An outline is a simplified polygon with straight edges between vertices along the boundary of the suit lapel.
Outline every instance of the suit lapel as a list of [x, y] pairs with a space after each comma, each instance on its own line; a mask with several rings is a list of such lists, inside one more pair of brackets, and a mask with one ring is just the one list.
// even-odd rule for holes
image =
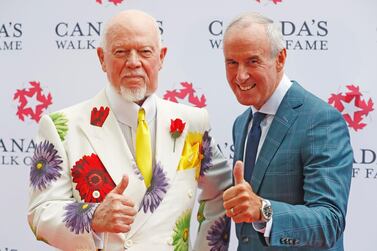
[[[176, 174], [177, 169], [181, 156], [184, 145], [185, 139], [190, 125], [181, 117], [177, 114], [173, 112], [170, 105], [165, 100], [157, 99], [157, 116], [156, 139], [156, 163], [160, 163], [166, 173], [166, 174], [170, 184], [173, 180]], [[171, 137], [170, 130], [171, 119], [172, 120], [178, 118], [183, 119], [183, 123], [186, 123], [185, 128], [181, 135], [175, 140]], [[175, 143], [175, 149], [173, 148]]]
[[[157, 114], [156, 119], [156, 141], [155, 158], [156, 164], [159, 164], [164, 171], [166, 177], [170, 186], [173, 182], [181, 156], [185, 140], [188, 130], [189, 125], [187, 123], [182, 134], [176, 139], [175, 146], [175, 151], [173, 151], [174, 145], [174, 141], [170, 134], [170, 127], [171, 119], [176, 119], [180, 115], [178, 115], [172, 111], [172, 105], [161, 99], [156, 97]], [[143, 210], [140, 210], [134, 222], [128, 235], [128, 238], [132, 237], [149, 218], [152, 214], [149, 209], [145, 214]], [[164, 199], [163, 197], [161, 204]]]
[[100, 106], [109, 107], [109, 105], [104, 91], [103, 91], [94, 98], [92, 103], [89, 104], [89, 110], [88, 108], [89, 117], [83, 116], [86, 120], [80, 123], [80, 127], [86, 136], [97, 155], [98, 155], [115, 184], [119, 184], [123, 175], [126, 174], [129, 176], [129, 184], [123, 195], [129, 196], [138, 206], [146, 190], [144, 183], [137, 172], [137, 168], [135, 162], [122, 133], [117, 120], [114, 115], [110, 110], [109, 114], [102, 127], [96, 126], [90, 124], [90, 111], [95, 107], [99, 108]]
[[261, 184], [263, 180], [265, 174], [271, 161], [274, 157], [281, 144], [285, 137], [289, 129], [296, 120], [298, 115], [298, 111], [296, 109], [302, 105], [304, 100], [301, 89], [297, 83], [293, 83], [291, 87], [288, 91], [286, 95], [283, 99], [273, 120], [265, 140], [258, 156], [252, 176], [251, 183], [252, 187], [255, 192], [258, 192]]
[[252, 116], [252, 112], [250, 107], [245, 112], [238, 117], [234, 127], [233, 130], [233, 137], [235, 140], [235, 155], [233, 161], [233, 167], [237, 160], [239, 160], [243, 161], [244, 157], [244, 148], [247, 132], [248, 134], [248, 128], [249, 122]]

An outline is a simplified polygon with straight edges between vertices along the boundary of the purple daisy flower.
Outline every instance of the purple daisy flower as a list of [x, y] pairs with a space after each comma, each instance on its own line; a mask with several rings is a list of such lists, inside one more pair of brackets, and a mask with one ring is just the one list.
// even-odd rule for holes
[[54, 180], [56, 180], [61, 177], [62, 166], [61, 168], [60, 165], [63, 162], [61, 158], [57, 153], [57, 150], [55, 149], [53, 144], [46, 140], [44, 142], [40, 142], [37, 146], [34, 152], [32, 159], [30, 174], [30, 184], [36, 189], [38, 188], [39, 190], [46, 189], [49, 184]]
[[93, 216], [95, 209], [98, 204], [94, 203], [76, 202], [74, 202], [69, 204], [64, 207], [65, 210], [63, 222], [65, 222], [65, 226], [72, 232], [76, 234], [84, 233], [84, 231], [88, 232], [88, 234], [91, 230], [91, 220]]
[[200, 177], [201, 176], [203, 176], [208, 169], [212, 167], [212, 148], [211, 143], [212, 137], [209, 136], [209, 132], [207, 131], [205, 131], [203, 135], [202, 142], [202, 146], [203, 158], [201, 161]]
[[133, 161], [131, 165], [132, 168], [134, 172], [138, 178], [139, 180], [144, 181], [144, 179], [140, 171], [140, 170], [137, 165], [136, 162]]
[[224, 251], [228, 250], [229, 241], [230, 223], [230, 218], [229, 218], [224, 215], [211, 226], [208, 232], [206, 239], [208, 240], [208, 244], [211, 248], [210, 251]]
[[153, 175], [150, 187], [147, 190], [141, 203], [140, 209], [143, 208], [144, 213], [147, 213], [148, 209], [153, 213], [157, 207], [158, 207], [165, 195], [167, 191], [169, 185], [168, 180], [164, 171], [160, 164], [158, 162], [153, 170]]

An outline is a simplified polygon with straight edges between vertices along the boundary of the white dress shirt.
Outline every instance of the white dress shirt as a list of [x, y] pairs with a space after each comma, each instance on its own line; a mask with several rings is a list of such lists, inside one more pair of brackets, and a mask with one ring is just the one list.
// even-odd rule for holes
[[136, 103], [125, 100], [120, 94], [116, 92], [112, 86], [108, 84], [105, 89], [106, 95], [109, 101], [110, 108], [117, 120], [124, 136], [128, 146], [135, 160], [136, 138], [136, 134], [138, 114], [139, 109], [142, 108], [145, 110], [146, 121], [148, 125], [150, 132], [151, 137], [152, 159], [152, 168], [155, 164], [155, 160], [156, 136], [156, 116], [157, 112], [156, 103], [156, 95], [154, 94], [150, 95], [143, 103], [141, 107]]
[[[141, 107], [137, 104], [126, 100], [119, 94], [115, 90], [109, 83], [105, 89], [106, 96], [109, 102], [110, 108], [117, 120], [123, 135], [129, 148], [131, 153], [135, 160], [136, 138], [136, 133], [138, 116], [138, 112], [140, 108], [144, 108], [146, 121], [148, 125], [150, 132], [151, 137], [152, 159], [152, 169], [155, 164], [155, 157], [154, 157], [156, 141], [156, 116], [157, 112], [156, 103], [156, 98], [155, 94], [150, 95], [143, 103]], [[104, 246], [104, 233], [93, 233], [94, 240], [97, 249], [102, 249]]]
[[[282, 79], [274, 92], [271, 96], [259, 110], [252, 106], [253, 113], [258, 112], [265, 113], [266, 117], [262, 121], [260, 125], [261, 127], [261, 135], [258, 147], [256, 159], [257, 161], [260, 150], [266, 138], [268, 132], [277, 111], [280, 105], [280, 104], [288, 90], [292, 84], [288, 77], [284, 74]], [[273, 220], [272, 216], [271, 220], [266, 223], [253, 223], [254, 229], [259, 232], [264, 233], [264, 237], [267, 238], [267, 242], [270, 235]], [[244, 148], [244, 163], [245, 161], [246, 151], [246, 147], [248, 138], [246, 138]], [[252, 118], [248, 127], [248, 132], [250, 131], [252, 124]]]

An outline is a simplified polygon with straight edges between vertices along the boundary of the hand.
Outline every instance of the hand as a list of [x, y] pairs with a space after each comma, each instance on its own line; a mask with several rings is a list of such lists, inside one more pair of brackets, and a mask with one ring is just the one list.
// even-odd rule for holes
[[121, 181], [113, 190], [108, 193], [102, 203], [100, 203], [96, 210], [92, 219], [92, 229], [98, 233], [102, 232], [123, 233], [129, 232], [131, 228], [130, 225], [134, 222], [134, 217], [137, 213], [134, 207], [134, 203], [125, 196], [123, 194], [128, 185], [128, 176], [124, 175]]
[[261, 209], [261, 198], [254, 193], [249, 183], [244, 180], [244, 166], [242, 161], [237, 161], [234, 167], [233, 173], [235, 184], [234, 186], [228, 189], [223, 193], [224, 207], [226, 210], [226, 215], [232, 218], [235, 223], [247, 222], [249, 223], [261, 220], [260, 207]]

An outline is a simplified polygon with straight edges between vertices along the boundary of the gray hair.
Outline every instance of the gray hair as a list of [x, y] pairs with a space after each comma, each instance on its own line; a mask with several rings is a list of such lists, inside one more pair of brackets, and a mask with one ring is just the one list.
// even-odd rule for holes
[[271, 46], [271, 57], [275, 57], [285, 46], [283, 37], [281, 29], [279, 25], [271, 19], [259, 13], [253, 12], [249, 12], [241, 15], [235, 18], [227, 27], [224, 33], [224, 38], [226, 37], [228, 32], [235, 26], [245, 28], [249, 26], [254, 23], [261, 24], [266, 27], [266, 34]]

